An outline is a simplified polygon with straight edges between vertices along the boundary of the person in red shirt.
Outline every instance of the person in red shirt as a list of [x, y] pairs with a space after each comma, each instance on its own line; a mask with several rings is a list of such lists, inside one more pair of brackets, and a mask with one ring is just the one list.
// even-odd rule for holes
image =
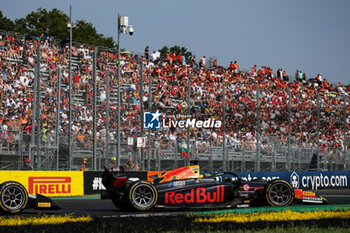
[[181, 53], [180, 52], [177, 56], [177, 64], [182, 65], [182, 61], [183, 62]]
[[80, 86], [80, 79], [81, 79], [80, 75], [76, 74], [78, 75], [73, 76], [73, 78], [72, 78], [74, 83], [73, 88], [74, 92], [73, 90], [73, 95], [74, 95], [79, 92]]

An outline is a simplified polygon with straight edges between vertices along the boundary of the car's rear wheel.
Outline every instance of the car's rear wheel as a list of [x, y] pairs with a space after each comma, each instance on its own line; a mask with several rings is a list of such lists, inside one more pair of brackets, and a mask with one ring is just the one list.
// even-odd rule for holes
[[283, 180], [275, 180], [268, 184], [268, 185], [266, 189], [266, 200], [269, 205], [274, 206], [287, 206], [291, 205], [294, 199], [294, 192], [292, 186], [287, 182]]
[[158, 194], [156, 189], [153, 185], [148, 182], [144, 181], [137, 181], [129, 186], [128, 189], [129, 200], [131, 207], [135, 210], [142, 211], [146, 211], [151, 209], [156, 203], [158, 198]]
[[8, 214], [12, 214], [21, 212], [26, 206], [28, 201], [28, 195], [27, 191], [24, 187], [24, 186], [17, 182], [11, 181], [4, 183], [0, 185], [0, 211], [1, 211]]

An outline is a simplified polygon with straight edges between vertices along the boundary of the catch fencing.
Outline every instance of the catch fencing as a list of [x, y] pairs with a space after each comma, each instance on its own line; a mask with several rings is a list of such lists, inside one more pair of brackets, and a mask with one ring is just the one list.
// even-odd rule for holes
[[[17, 104], [8, 104], [6, 98], [13, 98], [13, 92], [6, 92], [1, 107], [0, 170], [23, 169], [25, 158], [29, 158], [35, 170], [79, 170], [86, 157], [88, 170], [102, 170], [104, 166], [108, 166], [110, 157], [116, 157], [119, 164], [127, 166], [129, 170], [164, 170], [197, 163], [206, 171], [220, 170], [247, 171], [336, 170], [349, 170], [349, 143], [350, 108], [348, 96], [339, 88], [332, 91], [310, 91], [310, 85], [317, 85], [313, 82], [284, 85], [277, 81], [269, 81], [268, 85], [257, 85], [249, 73], [241, 72], [242, 77], [250, 77], [248, 81], [232, 78], [236, 82], [225, 80], [207, 88], [210, 82], [197, 83], [199, 78], [204, 79], [203, 70], [189, 69], [186, 74], [162, 74], [151, 66], [149, 62], [140, 57], [126, 54], [117, 61], [115, 51], [78, 44], [74, 45], [72, 56], [68, 56], [70, 50], [63, 46], [59, 51], [62, 55], [57, 63], [50, 62], [48, 51], [58, 52], [55, 42], [35, 44], [32, 39], [18, 41], [17, 46], [24, 46], [24, 51], [31, 50], [32, 54], [19, 54], [18, 58], [2, 57], [10, 67], [23, 67], [22, 75], [32, 81], [28, 82], [23, 79], [23, 85], [28, 87], [28, 92], [20, 93], [14, 103], [21, 101], [28, 113], [24, 122], [18, 110], [12, 108]], [[173, 127], [160, 127], [160, 129], [145, 129], [144, 124], [144, 113], [159, 111], [164, 119], [180, 120], [193, 119], [201, 120], [212, 119], [223, 122], [220, 128]], [[120, 82], [118, 82], [117, 63], [120, 63]], [[137, 138], [144, 141], [138, 147]], [[120, 139], [118, 144], [118, 131]]]

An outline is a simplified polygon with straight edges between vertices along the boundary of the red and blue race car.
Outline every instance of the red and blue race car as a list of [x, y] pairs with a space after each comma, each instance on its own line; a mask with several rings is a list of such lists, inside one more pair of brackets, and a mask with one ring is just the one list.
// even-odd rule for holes
[[111, 199], [117, 208], [124, 210], [146, 211], [155, 208], [235, 208], [264, 205], [277, 206], [288, 206], [297, 202], [325, 204], [328, 200], [310, 191], [303, 191], [300, 189], [294, 189], [287, 181], [279, 179], [268, 181], [259, 179], [248, 181], [243, 181], [234, 172], [219, 172], [207, 174], [201, 174], [199, 165], [183, 167], [168, 171], [152, 177], [155, 181], [151, 182], [138, 180], [138, 178], [127, 178], [123, 171], [116, 173], [109, 171], [106, 169], [102, 177], [102, 183], [107, 189], [101, 193], [101, 199]]

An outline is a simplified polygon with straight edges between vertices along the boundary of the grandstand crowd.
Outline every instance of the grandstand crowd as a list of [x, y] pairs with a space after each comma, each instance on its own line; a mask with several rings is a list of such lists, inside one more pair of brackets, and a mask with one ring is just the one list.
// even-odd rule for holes
[[[205, 120], [211, 117], [222, 121], [223, 109], [223, 86], [225, 86], [226, 140], [228, 145], [239, 150], [256, 150], [257, 101], [259, 97], [260, 126], [262, 150], [268, 153], [270, 140], [275, 139], [285, 143], [290, 130], [293, 144], [314, 147], [317, 142], [317, 94], [320, 102], [320, 148], [337, 149], [342, 150], [344, 146], [344, 98], [348, 98], [350, 91], [350, 85], [332, 85], [321, 75], [308, 79], [303, 71], [296, 71], [295, 75], [288, 75], [281, 67], [275, 71], [270, 67], [253, 65], [249, 71], [242, 71], [237, 61], [229, 63], [227, 68], [217, 65], [217, 60], [207, 63], [205, 55], [198, 60], [194, 57], [187, 59], [180, 54], [167, 54], [161, 58], [159, 50], [149, 54], [136, 54], [121, 53], [121, 111], [122, 117], [121, 128], [122, 138], [140, 136], [141, 128], [140, 115], [141, 111], [140, 100], [140, 61], [143, 66], [144, 111], [158, 110], [165, 116], [173, 116], [180, 118], [186, 115], [189, 107], [192, 116], [198, 120]], [[54, 140], [53, 136], [56, 129], [57, 67], [62, 66], [62, 82], [60, 112], [60, 135], [64, 136], [68, 135], [69, 123], [68, 119], [69, 111], [68, 87], [69, 81], [69, 49], [67, 45], [52, 41], [43, 41], [38, 38], [25, 38], [3, 31], [0, 35], [0, 124], [1, 140], [0, 147], [6, 147], [9, 151], [14, 150], [19, 137], [18, 131], [22, 131], [24, 135], [30, 135], [32, 130], [32, 107], [36, 57], [38, 43], [40, 43], [41, 62], [40, 66], [41, 82], [41, 113], [43, 142]], [[74, 62], [72, 66], [73, 93], [72, 110], [72, 133], [81, 147], [91, 147], [93, 124], [92, 110], [93, 94], [93, 58], [95, 48], [87, 45], [73, 44], [72, 53]], [[106, 136], [106, 104], [107, 96], [106, 81], [109, 73], [110, 90], [111, 96], [116, 96], [117, 85], [116, 72], [117, 57], [115, 52], [99, 49], [97, 53], [97, 134], [101, 147]], [[220, 145], [222, 141], [223, 129], [199, 129], [191, 128], [191, 137], [197, 146], [197, 153], [205, 152], [210, 144]], [[187, 136], [187, 131], [177, 128], [163, 128], [152, 133], [154, 147], [161, 145], [169, 147], [171, 141], [181, 143]], [[110, 121], [109, 130], [110, 140], [115, 141], [117, 129], [117, 101], [110, 98]], [[153, 85], [151, 98], [152, 108], [148, 108], [149, 94], [147, 89], [151, 78]], [[289, 89], [291, 93], [291, 130], [288, 126]], [[188, 107], [188, 79], [190, 79], [191, 103]], [[345, 123], [349, 134], [350, 124], [348, 116]], [[350, 115], [349, 99], [347, 99], [347, 115]]]

